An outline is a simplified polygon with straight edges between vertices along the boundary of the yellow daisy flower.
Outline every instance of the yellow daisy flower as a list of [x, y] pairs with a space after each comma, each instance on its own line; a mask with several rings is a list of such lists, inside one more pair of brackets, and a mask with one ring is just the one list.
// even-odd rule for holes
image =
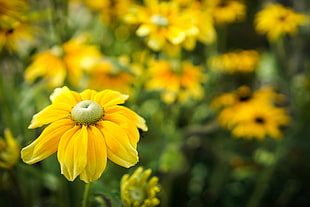
[[290, 119], [289, 119], [284, 108], [276, 107], [275, 105], [283, 102], [284, 96], [275, 92], [271, 87], [264, 87], [256, 91], [252, 92], [248, 86], [242, 86], [232, 93], [226, 93], [216, 98], [212, 101], [211, 106], [220, 110], [217, 119], [222, 127], [232, 130], [233, 136], [250, 138], [255, 137], [260, 139], [268, 135], [274, 138], [279, 138], [281, 135], [279, 127], [282, 126], [288, 125]]
[[[102, 55], [97, 47], [93, 45], [86, 44], [84, 39], [80, 37], [77, 37], [63, 44], [62, 47], [58, 46], [55, 46], [51, 49], [38, 54], [34, 56], [34, 60], [31, 65], [27, 67], [24, 74], [26, 81], [30, 82], [34, 82], [37, 78], [42, 77], [45, 79], [49, 88], [53, 88], [61, 86], [67, 78], [70, 84], [71, 84], [75, 87], [79, 86], [82, 76], [83, 72], [88, 70], [98, 63], [102, 56]], [[48, 62], [50, 64], [45, 64]]]
[[189, 62], [185, 61], [182, 63], [170, 62], [163, 60], [154, 63], [149, 70], [150, 80], [146, 84], [146, 88], [149, 90], [162, 90], [162, 99], [167, 103], [171, 103], [175, 101], [175, 100], [184, 101], [191, 97], [196, 99], [200, 99], [203, 95], [203, 91], [202, 84], [207, 78], [205, 74], [203, 74], [201, 66], [195, 66]]
[[151, 173], [152, 173], [151, 169], [144, 170], [140, 167], [135, 170], [135, 171], [130, 177], [127, 173], [122, 177], [121, 184], [121, 197], [124, 207], [152, 207], [157, 206], [160, 202], [158, 198], [156, 197], [160, 189], [158, 185], [158, 178], [154, 176], [150, 178]]
[[246, 14], [246, 7], [241, 1], [233, 0], [206, 0], [206, 5], [208, 9], [212, 15], [214, 20], [216, 24], [221, 25], [231, 23], [238, 21], [243, 20]]
[[20, 147], [19, 143], [15, 140], [10, 131], [11, 130], [6, 129], [4, 132], [4, 139], [0, 137], [0, 167], [3, 168], [10, 168], [15, 165], [18, 161], [20, 157]]
[[199, 31], [196, 25], [194, 25], [193, 20], [191, 16], [181, 11], [180, 7], [176, 2], [170, 1], [148, 0], [144, 0], [145, 6], [137, 6], [132, 8], [128, 15], [125, 16], [125, 21], [129, 23], [138, 24], [139, 26], [136, 32], [137, 35], [141, 37], [146, 37], [147, 41], [147, 45], [152, 49], [156, 51], [160, 50], [168, 43], [175, 45], [179, 45], [185, 40], [187, 35], [196, 35]]
[[16, 21], [9, 26], [8, 25], [6, 29], [0, 27], [0, 51], [4, 48], [8, 49], [10, 51], [15, 51], [23, 49], [27, 46], [28, 46], [34, 42], [34, 37], [33, 37], [35, 29], [34, 27], [25, 22]]
[[255, 19], [255, 27], [257, 32], [263, 34], [267, 34], [268, 39], [271, 41], [275, 41], [281, 36], [287, 34], [291, 35], [295, 35], [298, 30], [298, 26], [304, 25], [307, 21], [307, 16], [297, 13], [291, 9], [283, 6], [279, 4], [268, 4], [265, 8], [256, 14]]
[[259, 55], [257, 51], [253, 50], [241, 50], [239, 51], [230, 52], [214, 57], [212, 57], [209, 62], [210, 68], [211, 70], [224, 72], [228, 73], [245, 72], [243, 73], [253, 72], [258, 64], [259, 60]]
[[97, 64], [90, 70], [89, 75], [89, 81], [88, 85], [90, 89], [91, 88], [98, 90], [106, 89], [107, 88], [119, 91], [123, 93], [130, 93], [131, 86], [133, 83], [135, 79], [133, 75], [133, 74], [128, 71], [124, 70], [119, 66], [110, 61], [106, 60], [102, 60], [101, 62]]
[[48, 106], [34, 116], [29, 127], [31, 129], [43, 126], [48, 125], [37, 139], [28, 146], [22, 149], [21, 156], [24, 162], [28, 164], [33, 164], [46, 158], [57, 151], [57, 157], [61, 167], [61, 172], [69, 181], [73, 181], [78, 175], [86, 183], [99, 179], [106, 166], [107, 158], [115, 163], [124, 167], [130, 167], [134, 165], [138, 162], [138, 154], [136, 150], [139, 134], [138, 127], [146, 132], [147, 128], [144, 119], [128, 108], [118, 105], [124, 103], [128, 96], [112, 90], [104, 90], [99, 92], [88, 89], [78, 93], [70, 90], [66, 87], [55, 89], [54, 93], [50, 96], [52, 104]]
[[237, 124], [232, 128], [232, 133], [235, 137], [254, 138], [263, 139], [268, 135], [273, 138], [278, 139], [282, 137], [282, 134], [280, 128], [282, 126], [286, 126], [290, 123], [290, 118], [286, 114], [286, 110], [283, 108], [276, 107], [269, 104], [260, 104], [257, 102], [245, 105], [242, 109], [238, 110], [238, 115], [236, 116], [236, 120]]
[[12, 23], [18, 21], [20, 21], [23, 15], [23, 10], [24, 12], [27, 7], [27, 5], [25, 1], [23, 0], [0, 0], [0, 28], [5, 29], [10, 29]]
[[67, 71], [65, 63], [63, 61], [62, 56], [63, 52], [61, 48], [56, 46], [55, 45], [52, 49], [42, 52], [33, 56], [33, 61], [30, 66], [27, 67], [25, 71], [24, 76], [25, 80], [30, 83], [34, 82], [38, 77], [43, 77], [43, 78], [46, 82], [47, 87], [50, 88], [54, 88], [62, 85], [64, 82], [67, 75]]

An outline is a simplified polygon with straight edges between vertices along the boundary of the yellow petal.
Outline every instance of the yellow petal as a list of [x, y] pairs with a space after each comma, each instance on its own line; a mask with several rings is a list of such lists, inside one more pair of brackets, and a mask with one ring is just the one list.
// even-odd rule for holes
[[43, 126], [52, 122], [70, 117], [70, 110], [71, 110], [70, 106], [69, 106], [65, 104], [64, 105], [58, 104], [53, 104], [48, 106], [38, 113], [34, 115], [28, 128], [31, 129]]
[[81, 125], [83, 126], [77, 126], [67, 131], [60, 139], [58, 147], [58, 152], [57, 156], [61, 167], [61, 172], [69, 181], [73, 181], [81, 172], [83, 172], [87, 164], [87, 155], [88, 141], [88, 137], [87, 126]]
[[52, 103], [56, 102], [59, 103], [63, 103], [68, 104], [73, 106], [79, 102], [83, 100], [81, 98], [79, 94], [80, 93], [74, 92], [76, 91], [71, 91], [68, 87], [64, 86], [64, 87], [55, 89], [50, 97], [50, 99], [52, 102]]
[[104, 90], [96, 94], [94, 98], [94, 101], [98, 103], [105, 108], [106, 107], [118, 104], [122, 104], [127, 100], [129, 96], [127, 95], [121, 94], [121, 93], [116, 91], [110, 90], [106, 89], [108, 90]]
[[98, 127], [101, 131], [104, 136], [107, 147], [107, 154], [109, 159], [117, 164], [127, 168], [132, 166], [136, 164], [138, 161], [138, 154], [136, 150], [131, 144], [129, 139], [127, 135], [121, 127], [114, 123], [109, 121], [103, 121], [98, 123]]
[[134, 122], [123, 115], [115, 113], [110, 114], [106, 113], [104, 117], [104, 120], [110, 121], [115, 123], [121, 127], [126, 133], [130, 141], [131, 144], [135, 149], [137, 145], [138, 140], [139, 142], [139, 137], [140, 135], [138, 130]]
[[88, 89], [84, 90], [84, 91], [80, 93], [81, 98], [84, 100], [94, 100], [95, 95], [98, 93], [97, 91], [89, 89]]
[[94, 126], [90, 126], [87, 128], [88, 132], [88, 139], [87, 160], [87, 164], [84, 171], [80, 174], [80, 179], [88, 183], [96, 180], [99, 179], [104, 170], [106, 166], [107, 160], [107, 153], [106, 144], [103, 136], [101, 132]]
[[74, 124], [71, 120], [63, 119], [65, 120], [61, 120], [54, 122], [45, 128], [40, 136], [33, 142], [28, 146], [22, 149], [21, 154], [22, 159], [25, 163], [30, 164], [31, 164], [35, 163], [44, 159], [52, 154], [57, 151], [59, 140], [62, 135], [68, 130], [71, 128], [73, 128]]

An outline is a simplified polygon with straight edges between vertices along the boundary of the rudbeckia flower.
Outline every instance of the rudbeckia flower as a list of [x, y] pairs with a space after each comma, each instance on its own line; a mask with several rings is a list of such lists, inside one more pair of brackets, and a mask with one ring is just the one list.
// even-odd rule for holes
[[221, 25], [230, 23], [245, 19], [246, 7], [241, 1], [233, 0], [207, 0], [206, 3], [208, 9], [212, 15], [214, 20], [216, 24]]
[[78, 175], [86, 183], [99, 179], [105, 168], [108, 159], [119, 165], [127, 168], [135, 165], [138, 161], [138, 154], [136, 149], [139, 138], [139, 128], [145, 131], [147, 130], [144, 119], [131, 110], [123, 106], [119, 105], [124, 103], [128, 96], [112, 90], [105, 90], [98, 92], [94, 90], [87, 89], [80, 93], [74, 92], [65, 87], [55, 89], [50, 98], [52, 103], [34, 116], [29, 127], [31, 129], [43, 126], [48, 125], [37, 139], [28, 146], [22, 149], [21, 156], [24, 162], [28, 164], [33, 164], [46, 158], [57, 151], [57, 157], [61, 168], [61, 172], [69, 181], [73, 181]]
[[282, 135], [280, 127], [289, 125], [290, 119], [285, 108], [276, 106], [278, 104], [283, 103], [284, 96], [275, 92], [271, 87], [265, 87], [253, 92], [248, 87], [244, 86], [239, 88], [233, 93], [226, 93], [214, 99], [211, 105], [216, 108], [220, 108], [221, 110], [217, 118], [220, 125], [230, 130], [235, 137], [253, 138], [264, 139], [267, 135], [276, 139], [280, 138]]
[[259, 60], [259, 54], [257, 51], [253, 50], [238, 50], [240, 51], [235, 51], [226, 53], [218, 56], [216, 56], [210, 59], [210, 67], [212, 70], [230, 73], [242, 72], [243, 73], [253, 72], [258, 64]]
[[289, 8], [283, 6], [279, 4], [268, 4], [265, 8], [256, 14], [255, 19], [255, 25], [257, 32], [263, 34], [267, 34], [268, 39], [271, 41], [276, 41], [280, 36], [285, 34], [294, 35], [298, 32], [298, 26], [304, 25], [307, 21], [307, 16], [296, 12]]
[[202, 72], [201, 66], [196, 66], [189, 62], [185, 61], [181, 63], [177, 62], [172, 62], [161, 60], [154, 63], [149, 70], [149, 75], [150, 79], [146, 84], [146, 88], [149, 90], [158, 90], [162, 92], [161, 95], [162, 99], [167, 103], [172, 103], [177, 100], [182, 102], [188, 100], [189, 98], [200, 99], [203, 95], [203, 90], [202, 85], [207, 79], [207, 75]]
[[20, 156], [20, 147], [19, 143], [15, 140], [9, 129], [5, 129], [4, 134], [4, 138], [3, 140], [0, 136], [0, 167], [3, 168], [10, 168], [15, 165], [18, 161]]
[[183, 11], [177, 3], [172, 1], [146, 0], [144, 0], [145, 6], [137, 6], [132, 8], [128, 15], [125, 16], [125, 20], [126, 22], [139, 25], [136, 34], [141, 37], [145, 37], [147, 42], [148, 47], [156, 51], [162, 50], [167, 43], [171, 43], [173, 45], [179, 45], [183, 43], [188, 35], [193, 36], [198, 35], [199, 31], [198, 27], [194, 24], [193, 17], [187, 11]]
[[[41, 76], [46, 83], [49, 88], [53, 88], [58, 87], [64, 84], [65, 80], [68, 80], [69, 83], [75, 87], [79, 86], [82, 78], [83, 72], [87, 71], [96, 64], [103, 57], [98, 47], [94, 45], [90, 45], [85, 43], [85, 39], [83, 35], [81, 35], [66, 42], [61, 46], [54, 46], [50, 49], [37, 54], [33, 56], [33, 62], [26, 68], [24, 76], [27, 82], [33, 82]], [[48, 62], [50, 64], [45, 64]]]
[[121, 184], [121, 197], [124, 207], [152, 207], [157, 206], [160, 202], [157, 195], [160, 190], [158, 183], [158, 178], [154, 176], [150, 178], [151, 173], [152, 173], [151, 169], [143, 170], [143, 168], [139, 166], [131, 176], [126, 174], [122, 177]]

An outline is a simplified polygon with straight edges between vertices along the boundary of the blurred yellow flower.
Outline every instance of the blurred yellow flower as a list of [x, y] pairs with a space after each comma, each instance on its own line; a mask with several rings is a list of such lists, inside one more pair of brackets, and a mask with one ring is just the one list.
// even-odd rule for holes
[[214, 57], [211, 58], [209, 62], [210, 68], [211, 70], [229, 73], [242, 72], [253, 72], [258, 64], [259, 60], [259, 55], [257, 51], [253, 50], [240, 50], [238, 51], [230, 52]]
[[10, 168], [15, 165], [18, 161], [20, 157], [20, 147], [19, 143], [15, 140], [10, 131], [11, 130], [5, 129], [4, 134], [5, 141], [4, 139], [0, 137], [0, 167], [3, 168]]
[[134, 165], [138, 162], [138, 154], [136, 150], [137, 144], [140, 135], [138, 129], [147, 130], [144, 119], [131, 110], [123, 106], [117, 105], [124, 103], [128, 96], [112, 90], [105, 90], [98, 92], [94, 90], [87, 89], [80, 93], [74, 92], [65, 87], [55, 89], [50, 98], [52, 103], [34, 116], [29, 127], [31, 129], [43, 126], [48, 125], [37, 139], [28, 146], [22, 149], [21, 156], [24, 162], [28, 164], [33, 164], [46, 158], [57, 151], [58, 160], [61, 166], [61, 172], [68, 180], [72, 181], [78, 176], [86, 183], [99, 179], [105, 168], [108, 159], [124, 167], [130, 167]]
[[[97, 64], [102, 57], [98, 47], [93, 45], [89, 45], [84, 43], [84, 39], [78, 37], [63, 44], [62, 47], [58, 46], [55, 46], [51, 49], [40, 53], [34, 56], [34, 60], [31, 65], [27, 67], [24, 74], [26, 81], [33, 83], [37, 78], [41, 77], [45, 80], [48, 87], [51, 88], [62, 86], [67, 78], [70, 84], [75, 87], [79, 86], [82, 76], [83, 72], [88, 70], [96, 64]], [[48, 62], [50, 64], [45, 64]]]
[[268, 39], [271, 41], [275, 41], [281, 36], [287, 34], [291, 35], [295, 35], [298, 30], [298, 26], [304, 25], [307, 21], [307, 16], [297, 13], [291, 9], [283, 6], [279, 4], [268, 4], [265, 8], [257, 13], [255, 17], [255, 27], [257, 32], [263, 34], [267, 34]]
[[231, 23], [242, 20], [245, 18], [246, 12], [246, 8], [245, 4], [240, 1], [234, 0], [207, 0], [206, 3], [207, 8], [210, 12], [211, 13], [216, 24], [221, 25]]
[[202, 67], [193, 65], [189, 62], [185, 61], [181, 63], [177, 62], [171, 62], [162, 60], [156, 62], [150, 67], [149, 72], [150, 80], [146, 84], [146, 88], [149, 90], [157, 90], [161, 91], [162, 99], [167, 103], [172, 103], [177, 100], [182, 102], [190, 98], [200, 99], [203, 95], [203, 91], [202, 84], [206, 81], [207, 77], [202, 71]]
[[290, 120], [286, 113], [285, 108], [277, 107], [276, 104], [282, 103], [284, 98], [282, 94], [275, 93], [271, 87], [263, 87], [256, 91], [252, 92], [248, 86], [242, 86], [232, 93], [226, 93], [217, 97], [212, 101], [211, 106], [220, 110], [217, 119], [223, 127], [231, 130], [233, 135], [237, 137], [253, 138], [253, 137], [261, 139], [268, 135], [274, 138], [280, 138], [281, 136], [280, 127], [288, 125]]
[[151, 169], [144, 170], [140, 167], [135, 170], [135, 171], [130, 177], [127, 173], [122, 177], [120, 191], [121, 189], [121, 197], [124, 207], [153, 207], [159, 204], [160, 200], [156, 197], [160, 189], [158, 185], [158, 178], [154, 176], [150, 178], [151, 173], [152, 173]]
[[196, 46], [196, 42], [199, 41], [205, 44], [209, 44], [214, 42], [216, 39], [216, 32], [214, 26], [214, 22], [212, 17], [209, 11], [204, 9], [203, 5], [199, 4], [196, 2], [189, 2], [188, 1], [189, 5], [183, 9], [183, 13], [188, 16], [188, 18], [192, 20], [193, 25], [195, 25], [195, 32], [191, 32], [187, 33], [186, 37], [182, 45], [185, 49], [189, 50], [193, 50]]
[[3, 29], [10, 29], [12, 23], [18, 21], [20, 21], [23, 15], [23, 13], [27, 7], [26, 1], [22, 0], [0, 0], [0, 28]]
[[88, 87], [93, 89], [100, 90], [109, 88], [110, 89], [119, 91], [126, 94], [130, 93], [131, 86], [135, 80], [134, 75], [127, 70], [122, 69], [121, 63], [117, 63], [120, 65], [117, 65], [111, 61], [107, 60], [102, 60], [92, 68], [89, 72], [89, 80]]
[[35, 35], [38, 31], [38, 28], [34, 26], [29, 23], [26, 17], [22, 17], [21, 16], [20, 21], [13, 21], [7, 24], [5, 28], [0, 28], [0, 51], [4, 49], [4, 48], [8, 50], [9, 51], [21, 51], [26, 49], [35, 42]]
[[126, 22], [134, 24], [138, 24], [139, 26], [136, 32], [138, 36], [146, 38], [147, 44], [150, 48], [156, 51], [160, 50], [168, 43], [175, 45], [179, 45], [185, 40], [187, 35], [197, 35], [199, 31], [196, 25], [194, 24], [192, 16], [186, 12], [182, 11], [178, 4], [172, 1], [144, 0], [145, 6], [136, 6], [132, 7], [128, 14], [124, 18]]
[[269, 104], [263, 104], [256, 102], [243, 106], [239, 111], [235, 121], [238, 123], [232, 128], [232, 133], [235, 137], [254, 138], [263, 139], [268, 135], [273, 138], [277, 139], [283, 137], [281, 132], [280, 127], [289, 125], [290, 119], [286, 114], [286, 110], [283, 108], [273, 106]]

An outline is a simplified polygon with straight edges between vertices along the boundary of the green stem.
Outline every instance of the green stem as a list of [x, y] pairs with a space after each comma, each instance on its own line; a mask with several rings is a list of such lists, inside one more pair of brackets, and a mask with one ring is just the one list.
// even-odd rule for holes
[[93, 185], [92, 181], [91, 183], [87, 183], [85, 186], [85, 189], [83, 197], [82, 206], [83, 207], [87, 207], [88, 205], [91, 193], [92, 183]]
[[273, 175], [276, 168], [278, 162], [284, 155], [284, 145], [283, 143], [279, 145], [276, 151], [275, 158], [275, 160], [273, 164], [265, 169], [257, 181], [254, 191], [251, 196], [246, 206], [249, 207], [255, 207], [260, 206], [260, 203], [270, 184], [270, 181]]

